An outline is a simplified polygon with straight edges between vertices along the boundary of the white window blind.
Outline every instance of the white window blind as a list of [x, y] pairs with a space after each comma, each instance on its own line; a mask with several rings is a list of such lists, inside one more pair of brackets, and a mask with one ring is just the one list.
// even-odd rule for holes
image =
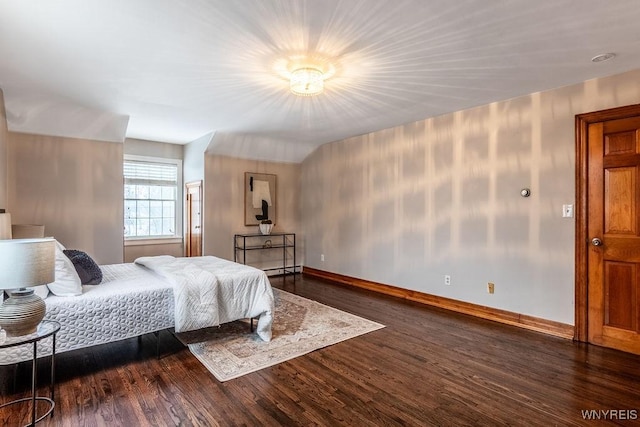
[[158, 162], [125, 160], [123, 167], [124, 175], [124, 232], [125, 238], [137, 238], [172, 237], [177, 236], [177, 221], [176, 208], [178, 204], [179, 174], [178, 164]]
[[133, 161], [125, 161], [124, 166], [124, 171], [125, 183], [137, 185], [161, 185], [176, 186], [178, 181], [177, 172], [177, 165], [165, 163], [156, 163]]

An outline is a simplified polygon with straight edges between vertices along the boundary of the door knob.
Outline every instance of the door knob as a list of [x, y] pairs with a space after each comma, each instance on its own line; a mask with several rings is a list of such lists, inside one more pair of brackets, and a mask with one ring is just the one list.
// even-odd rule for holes
[[602, 240], [598, 238], [594, 238], [591, 240], [591, 244], [594, 246], [601, 246], [602, 244]]

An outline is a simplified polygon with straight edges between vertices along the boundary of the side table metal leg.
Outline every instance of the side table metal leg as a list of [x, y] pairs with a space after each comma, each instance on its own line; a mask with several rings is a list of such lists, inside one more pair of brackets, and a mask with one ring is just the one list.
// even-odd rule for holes
[[52, 407], [51, 416], [53, 417], [55, 409], [55, 365], [56, 343], [56, 334], [53, 334], [52, 341], [51, 367], [51, 372], [50, 393], [51, 399], [54, 403], [54, 406]]
[[33, 350], [32, 373], [32, 397], [31, 402], [32, 400], [31, 417], [31, 426], [36, 426], [36, 389], [37, 367], [37, 342], [33, 342]]
[[17, 387], [18, 369], [19, 364], [15, 363], [13, 367], [13, 384], [12, 393], [15, 393]]
[[161, 331], [156, 331], [154, 333], [156, 337], [156, 354], [157, 360], [160, 360], [160, 335]]

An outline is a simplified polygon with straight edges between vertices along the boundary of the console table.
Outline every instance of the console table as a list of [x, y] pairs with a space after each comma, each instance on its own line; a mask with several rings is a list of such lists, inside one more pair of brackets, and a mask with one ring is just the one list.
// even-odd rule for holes
[[[294, 281], [296, 270], [296, 237], [295, 233], [274, 232], [268, 235], [264, 235], [259, 233], [247, 234], [234, 234], [234, 261], [247, 265], [247, 251], [263, 251], [278, 250], [282, 251], [282, 267], [263, 268], [264, 271], [277, 270], [282, 270], [285, 277], [289, 274], [294, 274]], [[289, 264], [288, 260], [291, 260], [291, 264]]]
[[[0, 409], [4, 407], [21, 403], [31, 401], [31, 422], [29, 425], [34, 426], [50, 414], [53, 415], [53, 411], [55, 406], [54, 397], [55, 371], [55, 341], [57, 332], [60, 330], [60, 322], [44, 320], [38, 325], [37, 332], [30, 334], [21, 336], [0, 338], [0, 349], [29, 344], [33, 344], [32, 376], [31, 393], [31, 397], [19, 399], [0, 405]], [[51, 373], [50, 384], [50, 397], [36, 396], [37, 364], [37, 344], [44, 339], [52, 336], [52, 353], [50, 359], [50, 369]], [[36, 419], [36, 401], [42, 401], [47, 402], [50, 406], [46, 412]]]

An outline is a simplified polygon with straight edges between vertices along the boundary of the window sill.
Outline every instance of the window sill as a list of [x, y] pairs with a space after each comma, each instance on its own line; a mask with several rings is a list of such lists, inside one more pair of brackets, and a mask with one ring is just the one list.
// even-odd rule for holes
[[183, 242], [182, 238], [178, 237], [154, 237], [152, 238], [125, 238], [124, 242], [124, 246], [135, 246], [152, 245], [175, 244], [182, 244]]

